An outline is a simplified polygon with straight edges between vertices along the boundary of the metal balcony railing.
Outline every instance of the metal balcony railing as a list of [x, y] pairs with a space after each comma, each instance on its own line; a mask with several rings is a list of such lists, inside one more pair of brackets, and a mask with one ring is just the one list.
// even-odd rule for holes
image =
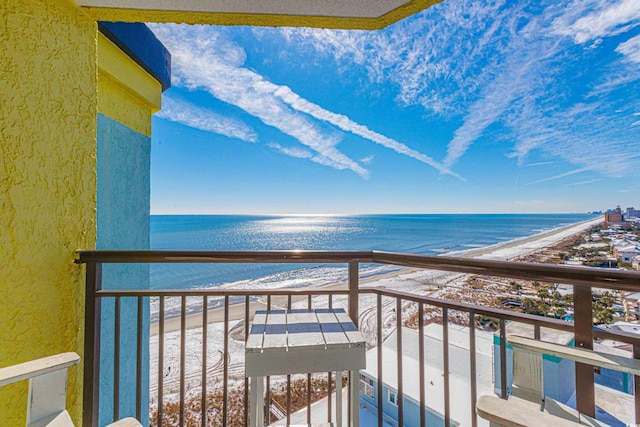
[[[506, 321], [533, 325], [535, 339], [539, 339], [541, 327], [574, 333], [576, 347], [592, 348], [595, 339], [612, 339], [633, 346], [633, 358], [640, 358], [640, 339], [634, 334], [595, 330], [592, 323], [592, 287], [640, 292], [640, 273], [545, 264], [522, 263], [463, 258], [417, 255], [372, 251], [85, 251], [79, 251], [77, 262], [86, 266], [85, 332], [83, 422], [85, 426], [97, 426], [100, 392], [100, 343], [101, 327], [112, 327], [115, 335], [113, 353], [114, 372], [113, 385], [113, 399], [114, 419], [119, 418], [120, 348], [118, 339], [122, 324], [137, 324], [136, 367], [136, 411], [139, 419], [147, 412], [142, 407], [142, 395], [150, 390], [142, 390], [143, 342], [143, 308], [150, 298], [158, 300], [158, 323], [157, 378], [151, 378], [157, 407], [155, 421], [159, 426], [164, 423], [164, 343], [166, 317], [165, 306], [167, 300], [179, 300], [180, 342], [178, 425], [185, 425], [185, 398], [186, 382], [195, 380], [185, 375], [185, 360], [188, 351], [185, 344], [187, 300], [201, 299], [202, 303], [202, 344], [200, 349], [202, 365], [199, 371], [201, 426], [206, 426], [210, 403], [207, 399], [208, 355], [217, 351], [221, 353], [222, 388], [221, 425], [234, 425], [229, 412], [230, 403], [237, 404], [236, 398], [229, 402], [229, 361], [230, 307], [242, 306], [244, 325], [248, 325], [251, 317], [250, 303], [260, 297], [270, 309], [278, 299], [278, 305], [290, 308], [295, 301], [305, 300], [308, 308], [344, 306], [357, 326], [360, 313], [359, 304], [360, 298], [374, 298], [375, 322], [376, 326], [373, 341], [377, 348], [377, 411], [378, 425], [383, 426], [383, 382], [385, 377], [383, 354], [383, 312], [395, 311], [395, 325], [397, 332], [397, 418], [398, 426], [404, 423], [403, 393], [402, 326], [407, 304], [413, 304], [417, 310], [419, 338], [419, 360], [424, 360], [424, 307], [441, 309], [443, 348], [443, 425], [451, 425], [451, 396], [449, 372], [449, 316], [453, 311], [465, 313], [469, 327], [469, 413], [472, 426], [477, 426], [475, 404], [477, 400], [476, 367], [476, 320], [482, 316], [498, 320], [499, 326], [500, 394], [505, 399], [507, 395]], [[358, 273], [360, 263], [375, 263], [492, 276], [574, 285], [574, 322], [537, 316], [506, 310], [445, 300], [382, 288], [360, 287]], [[282, 289], [102, 290], [102, 264], [126, 264], [130, 263], [304, 263], [345, 264], [348, 269], [348, 286], [343, 289]], [[594, 378], [592, 366], [575, 363], [577, 410], [594, 416]], [[213, 299], [222, 299], [223, 331], [222, 348], [212, 348], [208, 342], [208, 306]], [[418, 382], [420, 413], [419, 426], [425, 426], [425, 369], [421, 366], [411, 379]], [[288, 421], [292, 411], [291, 377], [287, 377], [286, 403], [265, 412], [267, 422], [272, 412], [285, 413]], [[104, 302], [113, 300], [115, 315], [114, 325], [101, 325], [101, 307]], [[137, 315], [135, 319], [121, 318], [120, 304], [127, 299], [137, 301]], [[248, 382], [241, 383], [244, 409], [241, 424], [248, 425]], [[311, 423], [311, 375], [307, 375], [306, 391], [307, 422]], [[635, 392], [635, 422], [640, 424], [640, 393]], [[328, 373], [326, 379], [328, 396], [335, 388], [335, 379]], [[267, 378], [266, 400], [269, 409], [271, 387]], [[331, 399], [328, 399], [327, 421], [331, 420]], [[640, 387], [640, 380], [634, 376], [634, 391]]]

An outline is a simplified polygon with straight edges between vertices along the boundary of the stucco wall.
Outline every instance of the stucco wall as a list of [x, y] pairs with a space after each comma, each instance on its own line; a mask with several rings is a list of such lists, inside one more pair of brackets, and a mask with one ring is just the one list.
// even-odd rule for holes
[[139, 65], [101, 33], [98, 40], [99, 62], [98, 97], [98, 110], [103, 114], [137, 132], [147, 136], [151, 136], [151, 115], [160, 109], [162, 93], [162, 85]]
[[[150, 187], [151, 115], [160, 108], [162, 85], [109, 39], [100, 33], [98, 40], [98, 108], [97, 147], [97, 250], [149, 250], [150, 232]], [[119, 395], [119, 417], [136, 416], [136, 408], [137, 326], [138, 306], [136, 298], [126, 298], [121, 301]], [[114, 300], [110, 298], [102, 302], [100, 374], [100, 425], [112, 422], [115, 403], [113, 399], [114, 378]], [[106, 264], [103, 271], [103, 289], [145, 289], [149, 287], [149, 265], [131, 264]], [[142, 306], [142, 390], [149, 390], [149, 300], [144, 298]], [[148, 424], [149, 393], [141, 392], [142, 424]]]
[[[0, 129], [0, 345], [0, 367], [64, 351], [83, 352], [84, 279], [83, 268], [72, 263], [76, 248], [95, 248], [96, 168], [95, 150], [96, 130], [96, 24], [69, 1], [2, 0], [0, 10], [0, 108], [2, 125]], [[0, 388], [0, 426], [24, 425], [27, 383]], [[81, 417], [81, 365], [70, 369], [68, 402], [73, 419], [79, 424]]]
[[[138, 133], [99, 113], [97, 146], [98, 158], [98, 217], [97, 249], [114, 250], [149, 249], [150, 159], [150, 137]], [[120, 350], [120, 398], [119, 412], [121, 417], [136, 415], [137, 319], [137, 299], [126, 298], [121, 301]], [[100, 426], [113, 421], [114, 349], [114, 299], [105, 299], [102, 305], [102, 321], [100, 371]], [[106, 264], [103, 270], [103, 289], [149, 289], [149, 265], [131, 264]], [[149, 384], [148, 372], [149, 344], [149, 303], [146, 297], [143, 302], [142, 362], [142, 390], [148, 390]], [[141, 406], [147, 412], [149, 395], [143, 391]], [[148, 416], [143, 412], [143, 422], [147, 424]], [[147, 112], [146, 121], [150, 122], [152, 116]]]

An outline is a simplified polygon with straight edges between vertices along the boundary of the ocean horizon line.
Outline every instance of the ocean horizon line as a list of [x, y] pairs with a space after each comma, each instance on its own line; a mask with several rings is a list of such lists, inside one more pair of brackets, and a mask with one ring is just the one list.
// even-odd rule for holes
[[166, 212], [151, 212], [149, 216], [228, 216], [251, 217], [305, 217], [326, 216], [331, 217], [386, 216], [404, 216], [453, 215], [459, 216], [468, 215], [566, 215], [598, 215], [595, 210], [588, 212], [514, 212], [441, 212], [420, 213], [416, 212], [404, 213], [400, 212], [380, 213], [201, 213], [179, 212], [172, 213]]

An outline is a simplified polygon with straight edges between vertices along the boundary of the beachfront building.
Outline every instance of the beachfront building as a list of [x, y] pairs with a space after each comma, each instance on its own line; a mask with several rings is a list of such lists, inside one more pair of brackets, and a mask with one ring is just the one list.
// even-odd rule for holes
[[614, 225], [621, 225], [624, 221], [624, 216], [619, 205], [615, 210], [609, 210], [604, 213], [604, 227], [607, 228]]
[[636, 209], [633, 207], [628, 207], [626, 210], [626, 217], [628, 220], [635, 219], [639, 219], [640, 217], [640, 209]]
[[631, 227], [633, 223], [627, 220], [628, 215], [626, 219], [624, 214], [621, 209], [618, 205], [615, 210], [610, 210], [604, 213], [604, 222], [603, 226], [606, 228], [614, 228], [627, 229]]
[[615, 247], [616, 256], [624, 263], [632, 263], [634, 258], [640, 254], [640, 252], [635, 244], [623, 244]]
[[[451, 426], [462, 426], [471, 425], [471, 412], [472, 406], [469, 393], [470, 381], [469, 327], [448, 324], [449, 377], [451, 394], [456, 397], [451, 409]], [[425, 401], [425, 426], [442, 426], [444, 422], [444, 403], [441, 391], [444, 386], [443, 344], [442, 325], [431, 324], [424, 327], [424, 347], [428, 349], [422, 362], [425, 375], [424, 389]], [[420, 369], [418, 341], [419, 336], [416, 330], [402, 327], [402, 380], [404, 426], [420, 426], [420, 388], [418, 382], [406, 380], [416, 376]], [[382, 398], [385, 421], [394, 426], [398, 426], [398, 401], [399, 391], [397, 330], [387, 337], [382, 346], [383, 373]], [[476, 333], [476, 354], [477, 384], [478, 394], [492, 394], [492, 333], [479, 330]], [[361, 371], [360, 380], [360, 400], [365, 409], [374, 413], [378, 412], [378, 350], [372, 347], [367, 353], [366, 369]], [[480, 420], [479, 425], [488, 425], [484, 420]]]

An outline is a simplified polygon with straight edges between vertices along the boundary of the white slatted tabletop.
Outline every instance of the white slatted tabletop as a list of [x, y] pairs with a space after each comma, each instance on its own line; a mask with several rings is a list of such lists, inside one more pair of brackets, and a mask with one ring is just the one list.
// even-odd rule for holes
[[[245, 366], [246, 376], [252, 378], [252, 401], [262, 406], [262, 387], [263, 381], [258, 378], [274, 375], [282, 375], [303, 373], [351, 371], [356, 386], [352, 388], [351, 396], [357, 398], [357, 372], [365, 367], [366, 345], [362, 335], [343, 309], [317, 309], [313, 310], [286, 310], [256, 311], [245, 347]], [[352, 425], [358, 425], [357, 415], [352, 414]], [[252, 413], [259, 417], [257, 408]], [[353, 405], [356, 413], [359, 405]]]

